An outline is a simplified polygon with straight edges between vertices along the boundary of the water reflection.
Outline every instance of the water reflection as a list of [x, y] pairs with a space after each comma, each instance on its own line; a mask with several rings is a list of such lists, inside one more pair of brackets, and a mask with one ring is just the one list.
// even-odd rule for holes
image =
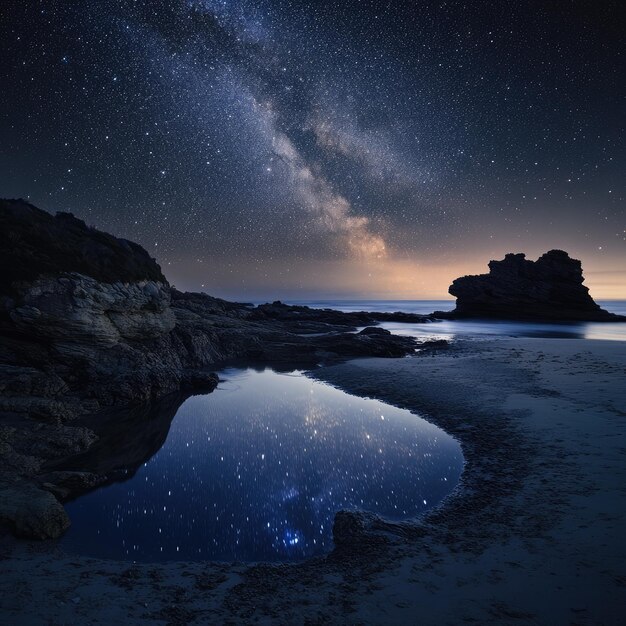
[[295, 560], [326, 552], [332, 547], [331, 529], [335, 512], [343, 507], [374, 511], [392, 519], [411, 518], [435, 505], [454, 488], [463, 466], [459, 444], [436, 427], [408, 412], [371, 400], [354, 397], [303, 376], [245, 370], [228, 370], [220, 375], [225, 380], [213, 394], [188, 398], [177, 412], [164, 445], [128, 479], [93, 492], [67, 505], [73, 525], [62, 542], [66, 549], [102, 557], [150, 560], [203, 558], [223, 560]]
[[626, 341], [626, 323], [622, 322], [595, 323], [589, 322], [549, 323], [521, 322], [493, 320], [444, 320], [427, 324], [384, 323], [380, 325], [396, 334], [416, 337], [421, 340], [467, 338], [474, 336], [495, 336], [508, 337], [588, 339], [618, 341]]
[[109, 477], [110, 482], [127, 480], [133, 476], [141, 466], [160, 450], [167, 438], [173, 419], [181, 405], [189, 395], [171, 394], [151, 404], [140, 405], [122, 410], [118, 409], [100, 412], [85, 418], [76, 424], [90, 428], [97, 434], [98, 440], [89, 448], [88, 452], [60, 461], [48, 463], [46, 470], [74, 470], [78, 469]]

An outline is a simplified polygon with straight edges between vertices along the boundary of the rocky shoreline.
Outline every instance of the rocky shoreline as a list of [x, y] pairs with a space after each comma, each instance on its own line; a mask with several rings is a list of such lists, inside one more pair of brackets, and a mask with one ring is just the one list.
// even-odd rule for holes
[[[213, 371], [228, 364], [265, 365], [287, 369], [326, 365], [357, 357], [398, 357], [448, 346], [445, 341], [418, 343], [375, 326], [380, 322], [431, 323], [442, 317], [461, 318], [489, 312], [503, 315], [516, 309], [540, 317], [566, 301], [576, 319], [621, 320], [597, 308], [583, 284], [581, 265], [561, 251], [550, 251], [534, 264], [520, 255], [509, 255], [501, 262], [490, 262], [491, 275], [458, 279], [450, 289], [459, 296], [456, 311], [427, 316], [405, 313], [344, 312], [286, 305], [278, 301], [257, 306], [223, 300], [201, 293], [183, 293], [170, 286], [155, 260], [140, 246], [89, 227], [69, 213], [49, 214], [21, 200], [1, 200], [0, 205], [0, 260], [5, 270], [0, 282], [0, 523], [19, 536], [40, 539], [59, 537], [70, 523], [61, 503], [109, 480], [124, 466], [132, 468], [149, 453], [141, 443], [142, 432], [119, 417], [110, 419], [113, 408], [142, 406], [173, 395], [212, 391], [219, 381]], [[77, 462], [102, 447], [108, 432], [115, 430], [117, 418], [130, 454], [115, 456], [95, 467]], [[165, 439], [169, 422], [165, 419], [150, 449]], [[74, 459], [71, 470], [64, 465], [68, 458]], [[526, 303], [523, 292], [533, 295]]]
[[58, 537], [70, 523], [60, 502], [107, 480], [106, 473], [97, 474], [80, 467], [71, 472], [50, 472], [48, 468], [89, 450], [98, 440], [97, 428], [84, 426], [86, 415], [96, 415], [91, 424], [99, 424], [99, 415], [111, 408], [145, 404], [173, 393], [210, 392], [218, 383], [214, 370], [232, 363], [262, 364], [280, 367], [309, 367], [359, 356], [399, 357], [414, 352], [417, 343], [371, 326], [381, 321], [432, 322], [433, 317], [400, 313], [347, 313], [274, 303], [257, 306], [230, 302], [199, 293], [183, 293], [170, 286], [156, 262], [140, 246], [90, 228], [70, 214], [51, 215], [22, 201], [0, 201], [0, 260], [5, 271], [0, 284], [0, 521], [20, 536], [41, 538]]

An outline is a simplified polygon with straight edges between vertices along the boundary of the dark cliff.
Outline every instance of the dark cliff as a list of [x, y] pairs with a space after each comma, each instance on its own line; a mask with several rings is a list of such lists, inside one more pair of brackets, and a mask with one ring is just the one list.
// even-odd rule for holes
[[83, 221], [68, 213], [58, 213], [54, 216], [22, 200], [0, 200], [0, 267], [4, 268], [0, 276], [0, 290], [6, 291], [14, 281], [31, 281], [43, 275], [54, 276], [66, 272], [75, 272], [106, 283], [148, 281], [167, 282], [155, 260], [139, 245], [87, 226]]

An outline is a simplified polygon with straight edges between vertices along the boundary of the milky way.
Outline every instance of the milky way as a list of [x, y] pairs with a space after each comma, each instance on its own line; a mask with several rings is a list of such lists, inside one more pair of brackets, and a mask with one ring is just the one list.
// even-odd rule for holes
[[48, 210], [70, 210], [89, 223], [141, 243], [160, 261], [167, 276], [180, 286], [236, 296], [325, 293], [418, 297], [444, 295], [449, 280], [464, 269], [481, 270], [488, 259], [514, 249], [534, 254], [559, 246], [584, 259], [589, 283], [598, 295], [623, 295], [626, 255], [624, 111], [626, 89], [619, 73], [624, 64], [620, 3], [556, 2], [493, 3], [431, 2], [338, 2], [174, 0], [8, 1], [1, 6], [0, 196], [23, 197]]

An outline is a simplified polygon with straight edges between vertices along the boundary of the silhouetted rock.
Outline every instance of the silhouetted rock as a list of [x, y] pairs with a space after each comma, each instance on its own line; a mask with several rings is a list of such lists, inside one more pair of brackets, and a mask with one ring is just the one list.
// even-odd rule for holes
[[443, 339], [437, 340], [429, 340], [424, 342], [420, 344], [420, 350], [436, 350], [447, 349], [450, 345], [448, 341]]
[[454, 280], [448, 292], [457, 298], [456, 309], [450, 313], [435, 313], [440, 317], [465, 318], [473, 317], [536, 320], [575, 321], [617, 321], [625, 319], [601, 309], [590, 296], [588, 288], [583, 285], [581, 261], [570, 258], [566, 252], [559, 250], [550, 250], [534, 262], [526, 259], [524, 254], [507, 254], [502, 261], [489, 261], [489, 274], [460, 277]]
[[285, 323], [302, 325], [307, 322], [311, 322], [339, 327], [343, 326], [356, 327], [370, 325], [381, 321], [390, 322], [425, 323], [433, 320], [432, 316], [401, 312], [369, 312], [365, 311], [345, 312], [332, 309], [319, 309], [301, 305], [287, 305], [278, 300], [272, 303], [262, 304], [250, 311], [250, 319], [261, 320], [277, 320]]
[[378, 327], [367, 327], [362, 329], [359, 334], [364, 335], [391, 335], [391, 332], [389, 330]]
[[56, 275], [66, 272], [79, 273], [99, 281], [110, 283], [146, 281], [166, 282], [159, 266], [142, 247], [137, 244], [88, 227], [82, 220], [76, 218], [70, 213], [57, 213], [55, 217], [22, 200], [0, 200], [0, 288], [3, 292], [14, 281], [31, 281], [43, 275]]

